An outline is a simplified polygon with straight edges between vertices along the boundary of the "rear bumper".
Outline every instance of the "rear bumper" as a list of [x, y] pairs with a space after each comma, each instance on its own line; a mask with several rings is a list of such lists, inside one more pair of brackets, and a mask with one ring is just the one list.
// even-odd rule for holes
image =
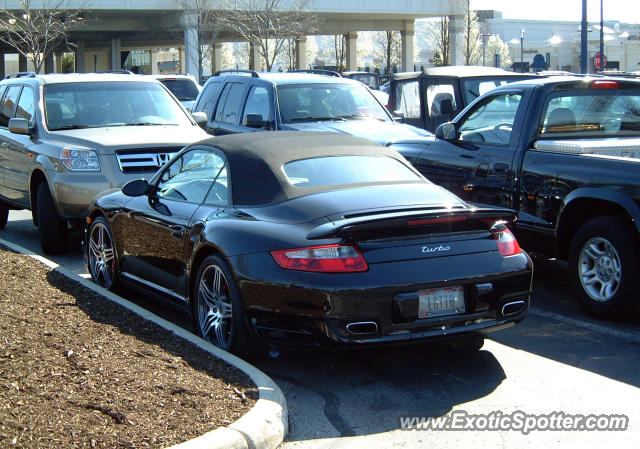
[[[278, 282], [273, 271], [270, 281], [261, 281], [245, 273], [237, 273], [247, 316], [250, 320], [256, 338], [273, 344], [285, 346], [322, 346], [335, 348], [419, 342], [437, 338], [487, 332], [511, 326], [523, 320], [528, 312], [531, 288], [532, 266], [528, 256], [524, 253], [508, 258], [487, 258], [487, 254], [479, 254], [386, 264], [371, 265], [368, 272], [348, 275], [335, 275], [295, 272], [287, 271], [287, 281]], [[465, 313], [418, 319], [418, 290], [448, 286], [463, 286], [465, 302]], [[251, 269], [252, 263], [239, 264], [235, 260], [233, 266]], [[267, 271], [268, 261], [264, 258], [262, 271]]]

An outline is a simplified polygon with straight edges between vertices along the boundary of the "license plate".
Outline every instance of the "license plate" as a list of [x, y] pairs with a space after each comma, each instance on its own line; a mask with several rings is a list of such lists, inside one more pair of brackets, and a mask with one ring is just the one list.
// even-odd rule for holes
[[418, 291], [419, 299], [418, 318], [427, 318], [435, 316], [447, 315], [465, 313], [464, 293], [462, 286], [451, 287], [423, 290]]

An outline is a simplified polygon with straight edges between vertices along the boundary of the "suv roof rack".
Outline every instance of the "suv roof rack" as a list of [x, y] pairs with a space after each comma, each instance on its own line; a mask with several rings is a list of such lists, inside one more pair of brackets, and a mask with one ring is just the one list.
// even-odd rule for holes
[[17, 73], [6, 75], [4, 79], [21, 78], [35, 78], [37, 73], [33, 72], [17, 72]]
[[110, 70], [98, 71], [94, 73], [105, 74], [136, 74], [133, 72], [128, 70], [122, 69], [116, 69], [112, 70]]
[[251, 75], [251, 77], [255, 78], [259, 78], [259, 73], [253, 70], [235, 69], [230, 69], [228, 70], [221, 70], [216, 72], [211, 76], [221, 76], [233, 74], [244, 74]]
[[332, 70], [322, 69], [298, 69], [294, 70], [288, 70], [287, 73], [307, 73], [316, 74], [335, 77], [343, 77], [337, 72]]

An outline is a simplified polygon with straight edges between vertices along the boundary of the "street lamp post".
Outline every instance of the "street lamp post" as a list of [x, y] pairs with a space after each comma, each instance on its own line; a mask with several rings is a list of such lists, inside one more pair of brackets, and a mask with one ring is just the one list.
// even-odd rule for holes
[[491, 34], [489, 33], [481, 33], [480, 35], [482, 39], [482, 65], [485, 66], [486, 64], [486, 38], [491, 36]]
[[580, 73], [584, 74], [588, 73], [587, 56], [587, 0], [582, 0], [582, 11], [581, 34]]
[[604, 63], [605, 59], [604, 50], [604, 32], [603, 9], [603, 0], [600, 0], [600, 50], [599, 48], [600, 56], [600, 66], [599, 71], [605, 70], [604, 69]]
[[523, 45], [525, 29], [521, 29], [520, 36], [520, 47], [521, 45], [520, 52], [520, 58], [521, 68], [521, 72], [524, 72], [523, 57]]

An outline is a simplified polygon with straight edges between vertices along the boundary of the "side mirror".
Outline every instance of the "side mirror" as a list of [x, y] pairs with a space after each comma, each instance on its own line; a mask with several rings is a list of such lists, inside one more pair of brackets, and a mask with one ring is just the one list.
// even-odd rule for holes
[[458, 135], [455, 123], [451, 122], [443, 123], [436, 128], [435, 135], [436, 138], [445, 140], [449, 141], [458, 140]]
[[244, 121], [243, 126], [257, 129], [265, 127], [265, 122], [260, 114], [247, 114]]
[[125, 195], [133, 197], [139, 197], [144, 195], [148, 193], [149, 189], [149, 185], [146, 179], [139, 179], [133, 180], [128, 182], [124, 184], [121, 190]]
[[207, 112], [199, 111], [197, 112], [192, 112], [191, 115], [192, 117], [198, 125], [198, 126], [203, 127], [205, 126], [208, 120]]
[[31, 135], [31, 131], [29, 125], [29, 121], [24, 118], [13, 118], [9, 120], [8, 127], [10, 132], [16, 134], [27, 135]]
[[399, 120], [403, 120], [405, 117], [404, 113], [400, 110], [395, 110], [397, 111], [393, 111], [392, 115], [394, 119]]

